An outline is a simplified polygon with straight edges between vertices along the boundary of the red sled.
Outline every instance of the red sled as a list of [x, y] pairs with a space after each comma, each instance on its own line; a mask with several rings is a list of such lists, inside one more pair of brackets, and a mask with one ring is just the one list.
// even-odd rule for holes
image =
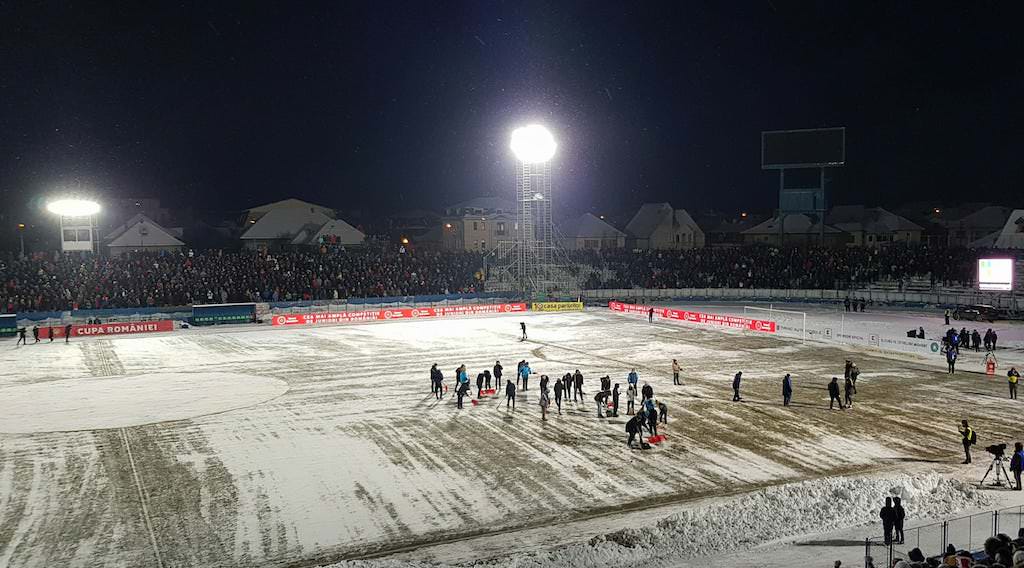
[[666, 440], [666, 436], [662, 435], [658, 435], [654, 436], [650, 436], [647, 440], [648, 443], [653, 444], [657, 444], [661, 442]]
[[612, 403], [607, 403], [607, 408], [614, 408], [614, 404]]
[[471, 402], [471, 404], [475, 406], [479, 404], [479, 401], [476, 399], [472, 399]]

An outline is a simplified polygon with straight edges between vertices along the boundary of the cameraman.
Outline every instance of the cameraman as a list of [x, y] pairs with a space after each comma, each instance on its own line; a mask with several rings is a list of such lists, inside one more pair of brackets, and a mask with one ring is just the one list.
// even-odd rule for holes
[[1022, 469], [1024, 469], [1024, 445], [1020, 442], [1016, 442], [1014, 447], [1015, 451], [1011, 459], [1010, 469], [1014, 476], [1016, 483], [1015, 491], [1021, 491], [1021, 481]]
[[962, 464], [971, 464], [971, 455], [970, 448], [976, 441], [976, 436], [973, 430], [969, 426], [968, 422], [966, 419], [962, 421], [959, 431], [962, 437], [962, 442], [965, 454], [965, 460]]

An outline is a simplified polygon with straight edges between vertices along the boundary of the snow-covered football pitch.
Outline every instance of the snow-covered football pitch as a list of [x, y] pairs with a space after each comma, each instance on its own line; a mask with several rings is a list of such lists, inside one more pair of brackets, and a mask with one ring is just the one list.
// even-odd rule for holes
[[[1007, 399], [1005, 380], [971, 372], [948, 375], [938, 359], [895, 358], [797, 339], [668, 322], [592, 308], [582, 313], [534, 314], [286, 329], [246, 326], [184, 330], [151, 336], [94, 338], [16, 347], [11, 339], [0, 355], [0, 567], [151, 566], [163, 567], [308, 566], [393, 554], [396, 560], [465, 563], [483, 560], [521, 565], [705, 565], [707, 556], [870, 523], [883, 489], [904, 484], [912, 516], [940, 516], [987, 504], [983, 495], [946, 480], [962, 470], [957, 424], [968, 417], [983, 439], [975, 460], [985, 465], [983, 445], [1020, 439], [1020, 405]], [[667, 441], [646, 452], [625, 447], [625, 395], [619, 417], [597, 418], [593, 394], [605, 373], [624, 390], [626, 374], [634, 367], [669, 409]], [[509, 412], [503, 396], [490, 396], [459, 411], [450, 395], [439, 402], [430, 393], [428, 367], [437, 362], [452, 386], [455, 366], [465, 363], [471, 378], [500, 359], [509, 376], [524, 358], [537, 374]], [[558, 377], [577, 368], [586, 376], [584, 402], [564, 402], [562, 412], [540, 420], [538, 375]], [[853, 409], [829, 411], [826, 384], [850, 357], [862, 368]], [[794, 403], [781, 406], [781, 376], [793, 374]], [[657, 548], [651, 536], [621, 528], [659, 529], [674, 541]], [[891, 318], [894, 333], [925, 317], [898, 313]], [[742, 402], [732, 402], [731, 377], [743, 370]], [[671, 358], [680, 361], [684, 386], [671, 384]], [[529, 341], [519, 342], [519, 321], [528, 323]], [[863, 557], [862, 545], [844, 552], [846, 558]], [[750, 565], [771, 566], [770, 556]], [[984, 468], [961, 475], [979, 478]]]

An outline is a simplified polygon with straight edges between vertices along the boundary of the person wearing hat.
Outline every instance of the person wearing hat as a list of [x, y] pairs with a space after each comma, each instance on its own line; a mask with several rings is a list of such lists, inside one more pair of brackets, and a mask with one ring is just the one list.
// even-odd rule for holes
[[1022, 470], [1024, 470], [1024, 445], [1019, 441], [1015, 443], [1014, 449], [1014, 453], [1011, 459], [1010, 469], [1014, 476], [1016, 483], [1015, 491], [1021, 491], [1021, 482]]
[[965, 459], [963, 464], [970, 464], [971, 462], [970, 446], [976, 442], [976, 436], [973, 430], [969, 426], [967, 419], [963, 420], [959, 429], [962, 437], [962, 443], [965, 454]]

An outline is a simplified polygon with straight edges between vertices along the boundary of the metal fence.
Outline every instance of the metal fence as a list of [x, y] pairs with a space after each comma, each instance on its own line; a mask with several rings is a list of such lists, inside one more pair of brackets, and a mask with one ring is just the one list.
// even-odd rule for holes
[[975, 553], [983, 551], [985, 540], [1000, 533], [1015, 537], [1020, 529], [1024, 527], [1024, 506], [1018, 506], [958, 517], [940, 522], [911, 528], [904, 530], [903, 541], [896, 541], [897, 534], [893, 534], [893, 540], [887, 544], [884, 536], [865, 539], [865, 568], [877, 568], [888, 567], [898, 560], [908, 560], [910, 552], [916, 548], [920, 549], [926, 558], [945, 556], [947, 546], [952, 545], [957, 551], [965, 550]]

